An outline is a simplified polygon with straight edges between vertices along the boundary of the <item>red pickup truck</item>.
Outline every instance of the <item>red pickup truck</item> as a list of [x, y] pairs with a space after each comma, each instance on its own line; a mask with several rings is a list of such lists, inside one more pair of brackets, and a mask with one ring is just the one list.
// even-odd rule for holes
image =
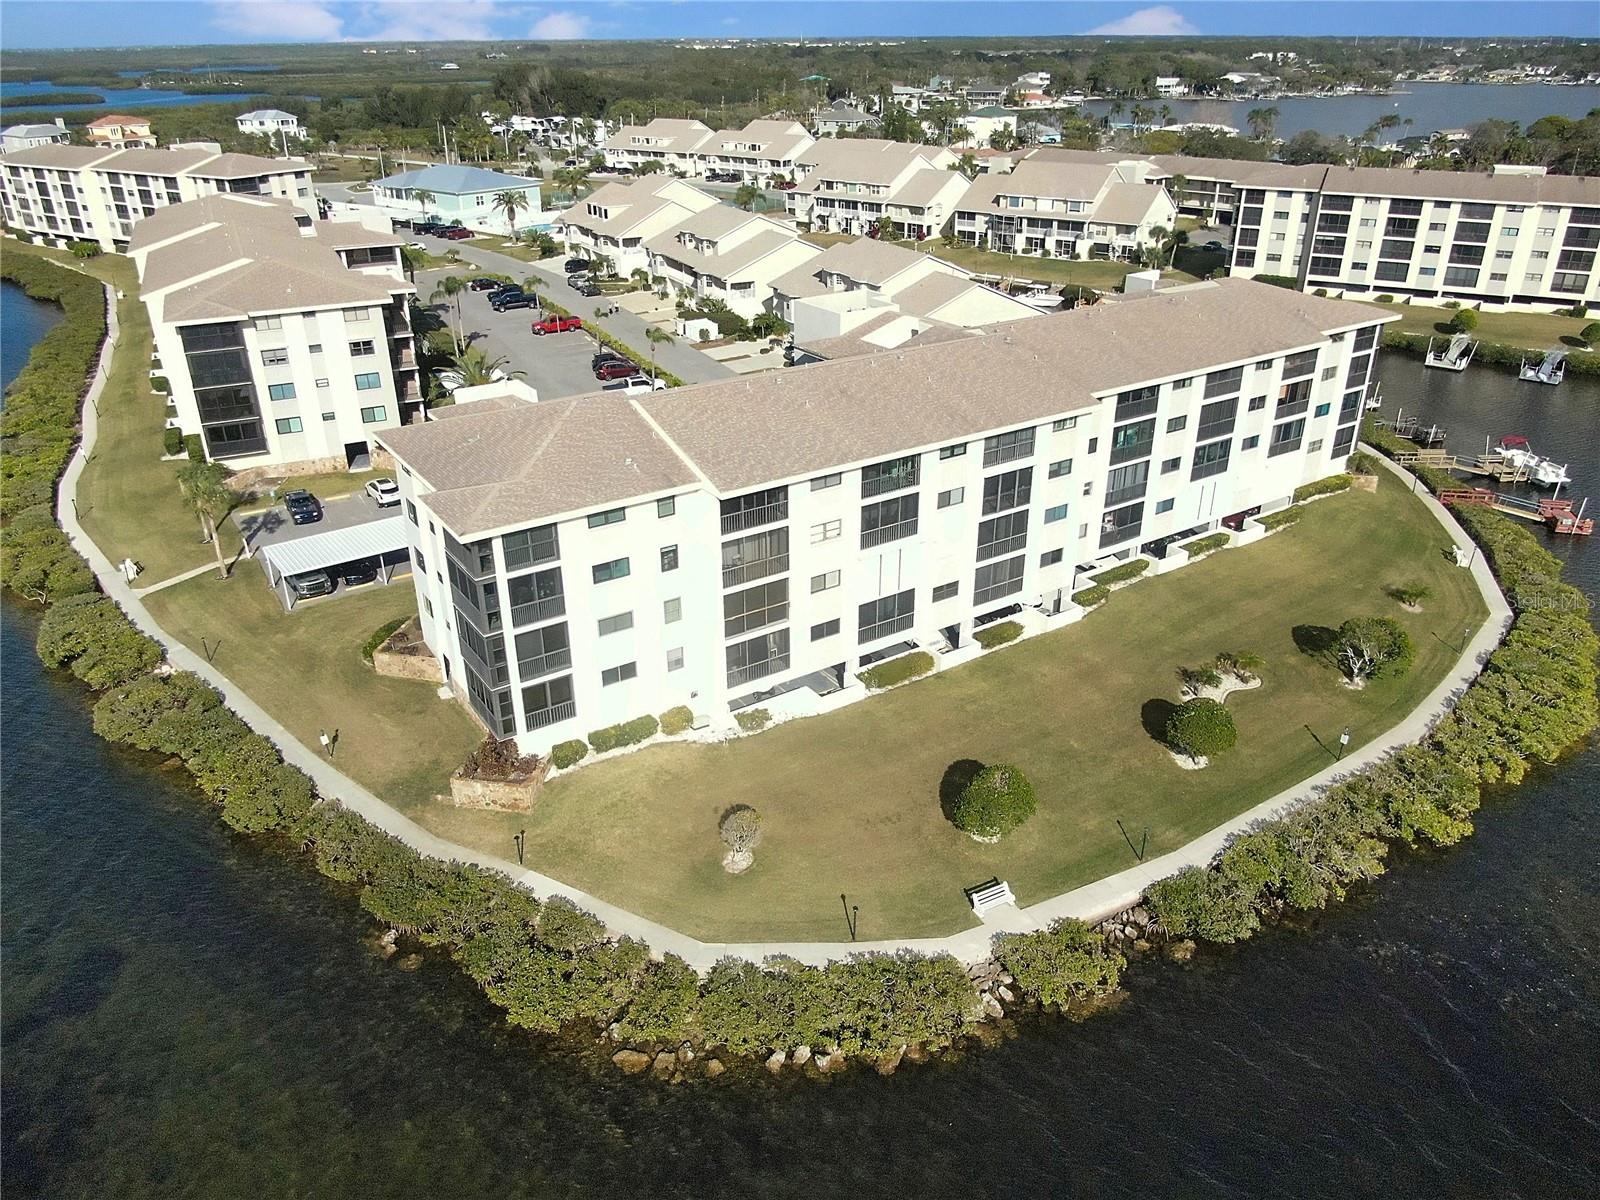
[[531, 331], [536, 335], [554, 334], [582, 329], [581, 317], [573, 316], [557, 316], [553, 315], [531, 324]]

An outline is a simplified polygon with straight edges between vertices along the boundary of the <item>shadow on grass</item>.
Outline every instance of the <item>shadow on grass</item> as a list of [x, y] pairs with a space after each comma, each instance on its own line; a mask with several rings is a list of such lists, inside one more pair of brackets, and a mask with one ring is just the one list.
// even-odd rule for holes
[[1153, 698], [1146, 701], [1141, 708], [1141, 723], [1146, 733], [1159, 744], [1166, 746], [1166, 729], [1171, 718], [1179, 706], [1165, 698]]
[[1331, 662], [1331, 656], [1338, 639], [1337, 631], [1328, 627], [1301, 624], [1293, 627], [1291, 633], [1294, 643], [1301, 653], [1323, 662]]
[[984, 768], [984, 764], [976, 760], [968, 759], [961, 759], [949, 764], [940, 782], [939, 793], [941, 811], [947, 820], [953, 820], [955, 803], [966, 788]]

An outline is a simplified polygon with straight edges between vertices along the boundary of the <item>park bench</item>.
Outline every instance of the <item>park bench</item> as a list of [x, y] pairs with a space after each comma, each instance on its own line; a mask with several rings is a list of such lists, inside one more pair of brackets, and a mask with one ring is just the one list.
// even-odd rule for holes
[[1016, 905], [1015, 897], [1008, 882], [1001, 881], [996, 878], [968, 891], [968, 897], [975, 915], [981, 920], [989, 909], [1005, 905]]

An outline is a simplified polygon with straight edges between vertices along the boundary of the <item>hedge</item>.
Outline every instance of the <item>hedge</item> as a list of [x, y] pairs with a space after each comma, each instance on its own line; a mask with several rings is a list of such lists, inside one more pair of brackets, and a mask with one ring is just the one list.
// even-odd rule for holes
[[1152, 561], [1145, 558], [1137, 558], [1090, 577], [1094, 584], [1108, 587], [1114, 584], [1125, 582], [1136, 578], [1148, 571]]
[[1270, 513], [1258, 515], [1255, 519], [1265, 530], [1272, 531], [1285, 528], [1298, 522], [1304, 516], [1304, 510], [1296, 506], [1292, 506]]
[[181, 430], [175, 427], [168, 427], [164, 430], [163, 439], [163, 446], [166, 456], [176, 456], [184, 452], [184, 439]]
[[748, 734], [759, 731], [771, 723], [771, 712], [764, 708], [745, 709], [735, 714], [735, 720], [740, 729]]
[[137, 629], [111, 598], [91, 592], [69, 596], [54, 603], [41, 618], [35, 646], [40, 659], [51, 667], [69, 667], [73, 674], [96, 690], [123, 684], [155, 667], [163, 657], [160, 645]]
[[[1525, 359], [1544, 354], [1544, 348], [1526, 348], [1497, 343], [1480, 341], [1473, 355], [1473, 364], [1497, 367], [1509, 370], [1518, 370]], [[1426, 356], [1429, 339], [1427, 335], [1389, 331], [1382, 336], [1382, 346], [1386, 349], [1396, 350], [1418, 357]], [[1600, 355], [1579, 353], [1569, 354], [1566, 360], [1567, 372], [1574, 375], [1600, 377]]]
[[171, 389], [169, 380], [162, 376], [152, 376], [149, 381], [151, 389], [155, 392], [162, 395], [166, 395], [170, 393]]
[[1024, 632], [1021, 624], [1015, 621], [1006, 621], [975, 630], [973, 636], [975, 641], [985, 649], [991, 649], [1016, 640]]
[[551, 748], [550, 757], [553, 765], [559, 769], [565, 769], [575, 765], [589, 754], [589, 746], [580, 739], [571, 739], [557, 743]]
[[1301, 486], [1294, 491], [1292, 499], [1296, 505], [1311, 498], [1349, 490], [1353, 482], [1352, 474], [1340, 473]]
[[1268, 274], [1257, 274], [1251, 277], [1254, 281], [1272, 286], [1293, 290], [1299, 290], [1299, 282], [1297, 278], [1288, 276]]
[[1218, 532], [1181, 545], [1180, 547], [1189, 558], [1196, 558], [1228, 546], [1230, 541], [1230, 535], [1225, 532]]
[[363, 659], [369, 664], [373, 664], [375, 651], [411, 618], [402, 616], [385, 623], [373, 632], [362, 646], [361, 653]]
[[686, 732], [691, 728], [694, 718], [693, 711], [686, 706], [676, 706], [661, 714], [659, 719], [660, 729], [662, 733], [668, 736], [677, 736]]
[[1110, 589], [1099, 584], [1074, 592], [1070, 597], [1072, 602], [1084, 608], [1093, 608], [1103, 603], [1110, 595]]
[[[583, 328], [600, 343], [622, 355], [647, 372], [652, 369], [649, 357], [638, 352], [589, 320], [585, 320]], [[574, 316], [571, 311], [541, 295], [540, 303], [547, 312], [560, 316]], [[669, 388], [684, 387], [682, 379], [671, 373], [657, 367], [654, 371], [655, 376], [665, 382]]]
[[857, 678], [871, 690], [879, 690], [891, 687], [928, 674], [934, 669], [935, 663], [932, 655], [925, 651], [916, 651], [878, 664], [858, 672]]
[[604, 753], [610, 750], [640, 743], [655, 735], [661, 726], [655, 716], [647, 714], [634, 719], [590, 732], [587, 741], [596, 753]]

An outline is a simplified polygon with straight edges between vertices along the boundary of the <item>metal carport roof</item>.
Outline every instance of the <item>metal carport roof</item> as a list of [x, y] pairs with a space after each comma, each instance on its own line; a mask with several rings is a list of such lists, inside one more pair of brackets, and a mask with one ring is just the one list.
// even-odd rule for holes
[[[408, 552], [408, 541], [404, 517], [396, 515], [348, 527], [309, 535], [261, 546], [255, 554], [275, 591], [279, 593], [286, 608], [293, 608], [295, 598], [285, 582], [289, 576], [330, 568], [366, 558], [383, 558]], [[381, 577], [386, 584], [390, 573], [386, 570]]]

